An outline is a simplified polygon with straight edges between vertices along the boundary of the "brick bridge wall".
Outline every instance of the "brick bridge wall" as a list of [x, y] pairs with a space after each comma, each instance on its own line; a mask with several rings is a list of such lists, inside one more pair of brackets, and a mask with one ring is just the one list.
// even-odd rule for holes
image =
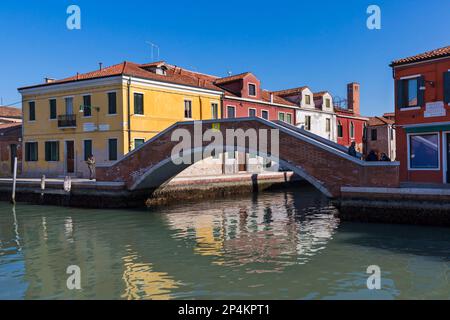
[[[312, 139], [269, 121], [257, 118], [209, 120], [202, 122], [202, 132], [212, 128], [212, 123], [220, 123], [220, 129], [225, 141], [226, 129], [241, 129], [246, 130], [251, 128], [258, 129], [279, 129], [279, 153], [280, 163], [306, 179], [327, 195], [331, 197], [340, 197], [340, 186], [393, 187], [399, 187], [399, 168], [398, 163], [380, 162], [365, 162], [351, 157], [341, 151], [332, 148]], [[180, 128], [188, 130], [193, 137], [194, 122], [181, 122], [170, 127], [148, 141], [142, 146], [111, 165], [97, 168], [97, 181], [124, 181], [129, 189], [138, 189], [140, 182], [148, 172], [154, 170], [155, 173], [164, 169], [161, 163], [166, 162], [171, 155], [172, 150], [179, 142], [171, 142], [171, 135], [175, 129]], [[270, 130], [268, 136], [268, 146], [270, 146]], [[204, 142], [202, 146], [206, 146], [211, 142]], [[179, 173], [186, 167], [180, 167]]]

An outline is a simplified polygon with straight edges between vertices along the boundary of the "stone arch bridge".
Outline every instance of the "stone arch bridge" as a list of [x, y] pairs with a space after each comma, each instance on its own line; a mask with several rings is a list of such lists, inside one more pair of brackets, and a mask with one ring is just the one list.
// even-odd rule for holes
[[[399, 187], [399, 164], [395, 162], [366, 162], [350, 156], [342, 146], [293, 126], [277, 121], [273, 122], [258, 118], [237, 118], [227, 119], [179, 122], [167, 128], [141, 146], [110, 165], [97, 167], [97, 181], [119, 181], [124, 182], [128, 190], [154, 189], [159, 187], [182, 171], [191, 164], [175, 164], [172, 160], [172, 150], [179, 145], [179, 141], [172, 141], [172, 134], [178, 129], [183, 129], [194, 137], [194, 130], [197, 135], [213, 128], [217, 132], [221, 132], [224, 138], [223, 144], [224, 148], [231, 148], [248, 153], [258, 154], [263, 157], [273, 157], [273, 151], [277, 151], [278, 156], [276, 160], [281, 166], [289, 169], [309, 182], [327, 196], [331, 198], [339, 198], [341, 194], [341, 187]], [[278, 150], [271, 150], [271, 134], [268, 134], [268, 149], [263, 151], [260, 145], [256, 147], [249, 144], [238, 145], [236, 141], [226, 141], [227, 129], [254, 129], [259, 130], [264, 129], [268, 132], [276, 132], [279, 139]], [[200, 145], [193, 143], [191, 149], [183, 151], [183, 156], [190, 156], [194, 163], [196, 159], [201, 160], [199, 156], [211, 142], [203, 140]]]

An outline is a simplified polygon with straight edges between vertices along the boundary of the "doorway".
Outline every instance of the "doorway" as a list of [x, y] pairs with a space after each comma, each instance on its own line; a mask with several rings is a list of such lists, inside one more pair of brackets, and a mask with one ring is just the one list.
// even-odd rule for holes
[[66, 141], [65, 144], [66, 168], [66, 173], [69, 174], [74, 173], [75, 171], [75, 158], [74, 141]]
[[11, 174], [15, 173], [14, 172], [14, 160], [17, 155], [17, 144], [11, 144], [10, 147], [10, 158], [11, 166], [10, 164], [11, 170]]

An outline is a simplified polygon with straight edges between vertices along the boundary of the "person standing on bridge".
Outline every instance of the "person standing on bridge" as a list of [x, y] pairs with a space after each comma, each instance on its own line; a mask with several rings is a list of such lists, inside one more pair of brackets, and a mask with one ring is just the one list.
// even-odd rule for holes
[[86, 162], [88, 166], [90, 174], [90, 175], [89, 179], [92, 180], [95, 178], [95, 168], [96, 162], [94, 157], [91, 153], [88, 158]]
[[352, 141], [350, 147], [348, 149], [348, 154], [353, 157], [358, 158], [356, 149], [355, 145], [356, 147], [355, 141]]

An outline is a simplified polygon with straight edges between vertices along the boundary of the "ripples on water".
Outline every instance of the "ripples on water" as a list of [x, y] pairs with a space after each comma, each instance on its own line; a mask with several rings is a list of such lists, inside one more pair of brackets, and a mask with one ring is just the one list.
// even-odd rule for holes
[[[17, 205], [15, 212], [8, 203], [0, 203], [0, 299], [212, 299], [368, 299], [449, 298], [450, 286], [449, 257], [450, 234], [447, 229], [419, 227], [341, 223], [335, 216], [336, 210], [319, 194], [313, 190], [301, 188], [288, 191], [268, 192], [253, 196], [196, 203], [187, 203], [150, 210], [87, 210], [68, 208]], [[366, 267], [376, 264], [382, 269], [382, 291], [369, 291], [366, 286]], [[66, 268], [70, 265], [79, 265], [82, 273], [82, 291], [71, 291], [66, 288]]]

